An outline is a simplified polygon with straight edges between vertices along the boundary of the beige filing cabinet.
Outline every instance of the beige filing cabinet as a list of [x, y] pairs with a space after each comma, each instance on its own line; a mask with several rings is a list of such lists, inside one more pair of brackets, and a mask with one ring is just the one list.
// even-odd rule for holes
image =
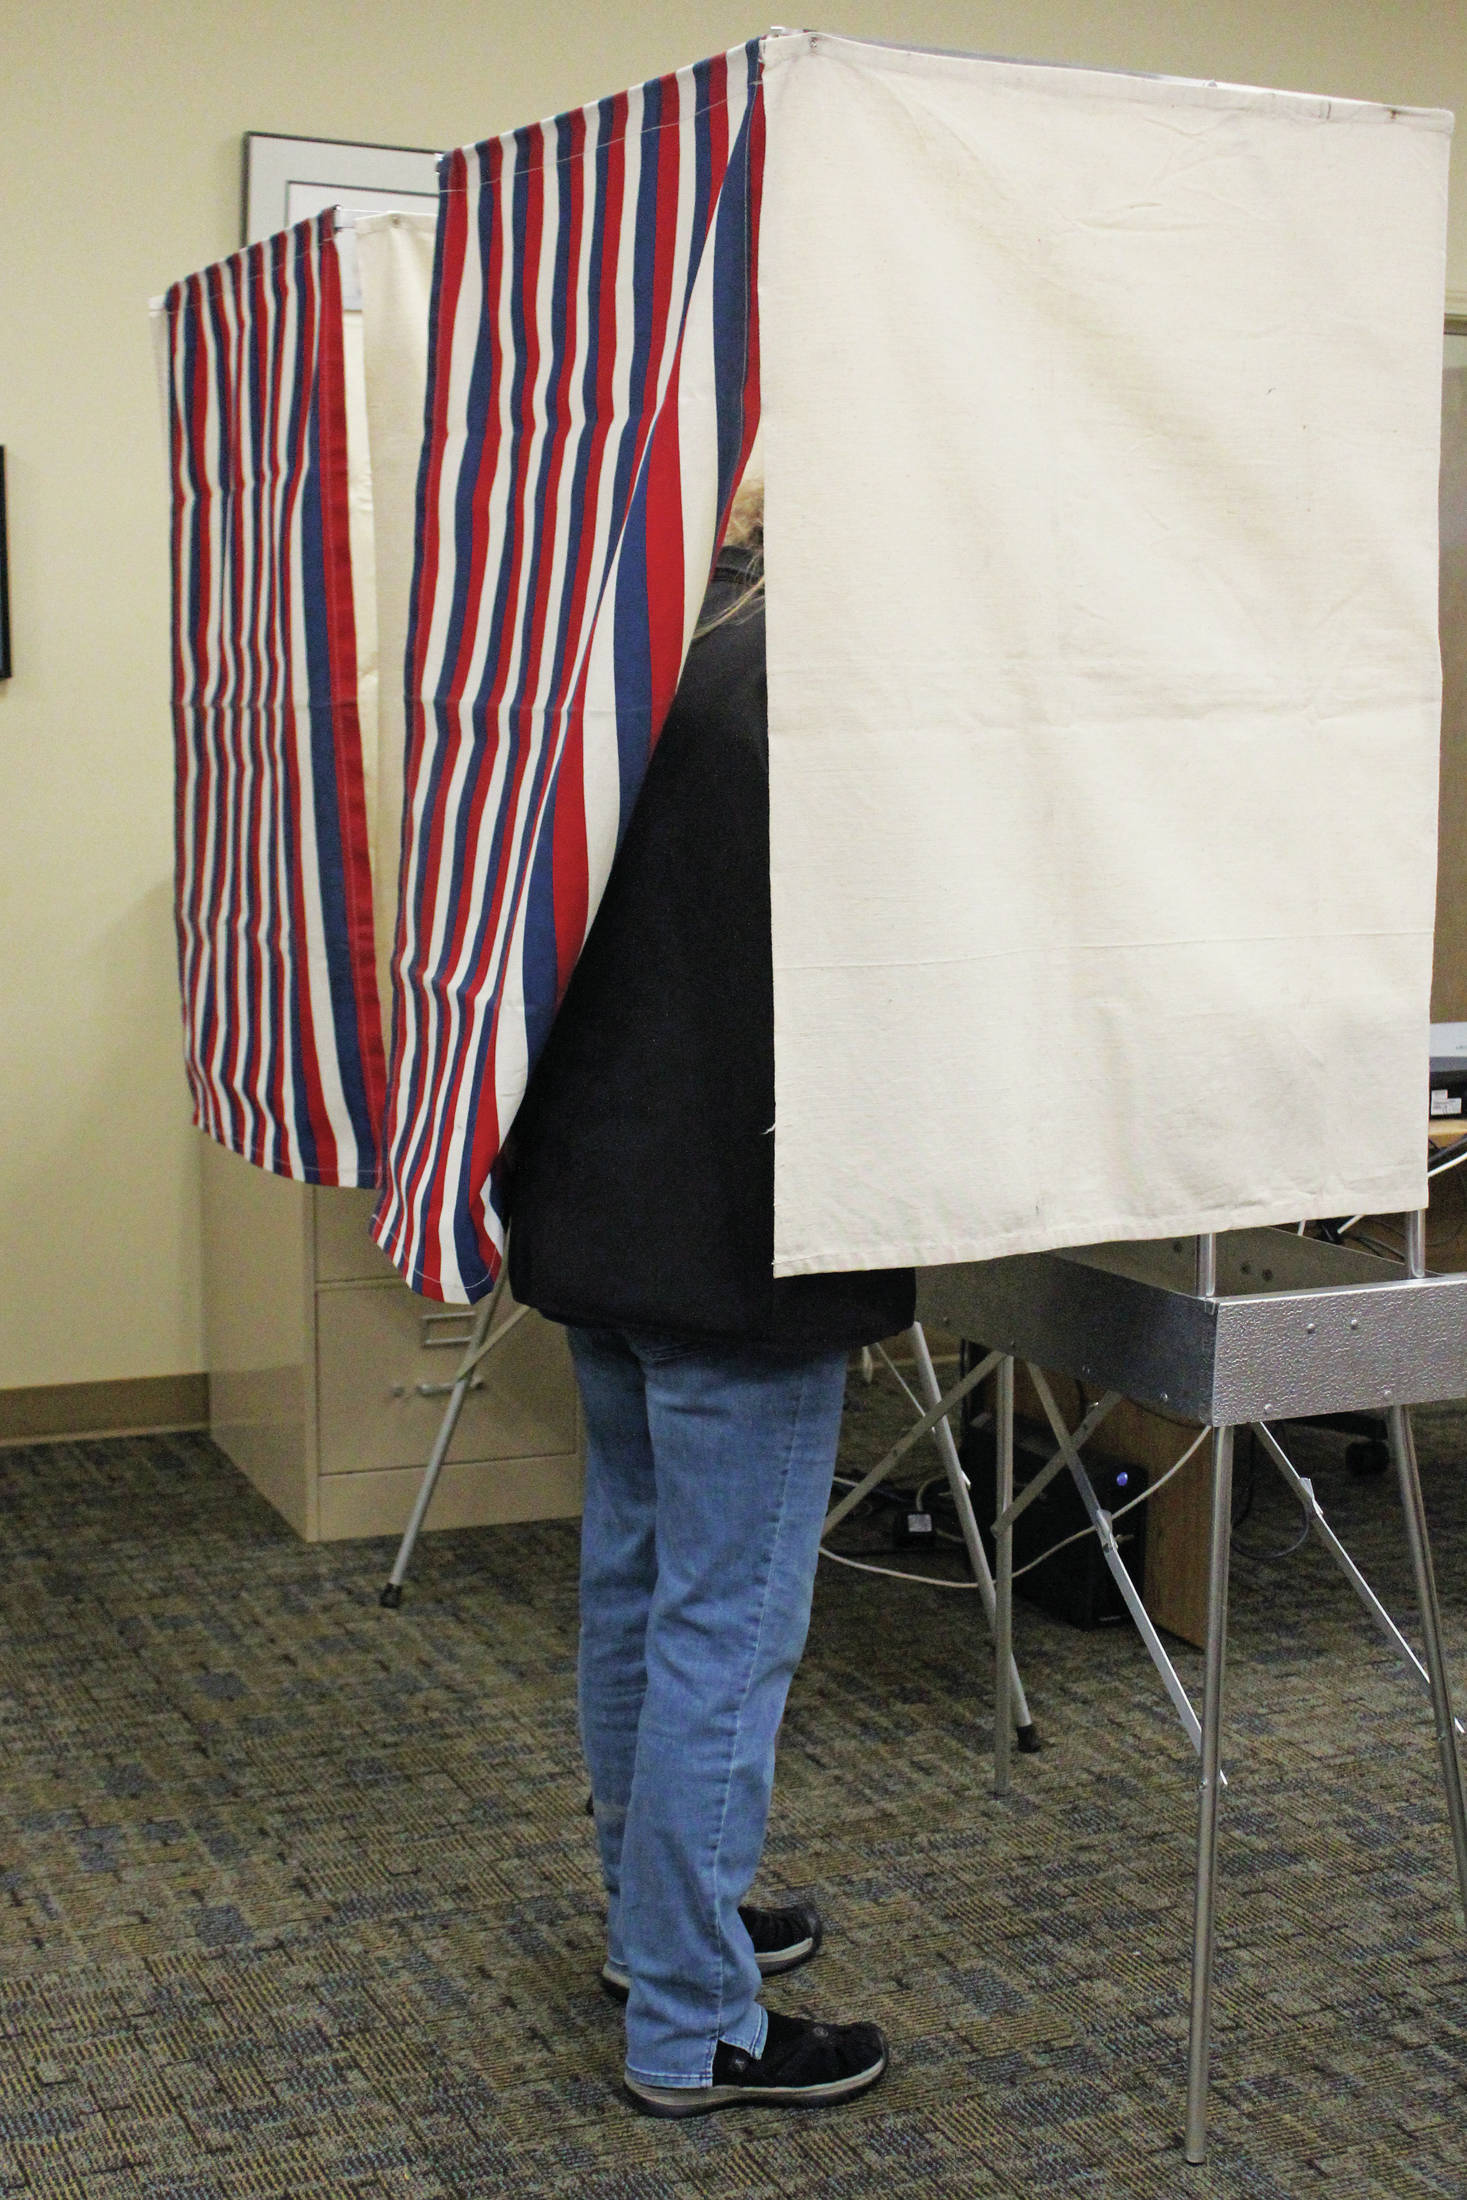
[[[420, 1397], [417, 1384], [451, 1380], [473, 1312], [440, 1306], [411, 1294], [367, 1235], [373, 1193], [306, 1186], [257, 1169], [202, 1137], [206, 1327], [212, 1436], [258, 1489], [308, 1541], [398, 1534], [404, 1529], [442, 1413], [445, 1399]], [[428, 1530], [577, 1514], [581, 1503], [581, 1433], [574, 1377], [562, 1330], [531, 1313], [481, 1365], [482, 1387], [469, 1395], [428, 1516]]]

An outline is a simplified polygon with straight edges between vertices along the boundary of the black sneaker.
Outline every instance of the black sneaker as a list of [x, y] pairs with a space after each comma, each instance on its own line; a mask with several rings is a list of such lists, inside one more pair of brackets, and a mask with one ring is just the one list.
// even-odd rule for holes
[[770, 2011], [764, 2051], [757, 2059], [721, 2040], [715, 2051], [711, 2084], [706, 2087], [661, 2087], [624, 2075], [624, 2087], [638, 2111], [663, 2118], [685, 2118], [735, 2106], [805, 2107], [838, 2104], [875, 2085], [888, 2069], [889, 2053], [885, 2036], [875, 2024], [829, 2025]]
[[[787, 1972], [810, 1960], [819, 1950], [823, 1936], [823, 1924], [818, 1912], [812, 1905], [796, 1904], [777, 1909], [763, 1909], [750, 1905], [740, 1905], [739, 1915], [751, 1939], [762, 1977], [768, 1977]], [[604, 1990], [613, 1998], [625, 2002], [630, 1994], [630, 1975], [608, 1959], [599, 1973]]]

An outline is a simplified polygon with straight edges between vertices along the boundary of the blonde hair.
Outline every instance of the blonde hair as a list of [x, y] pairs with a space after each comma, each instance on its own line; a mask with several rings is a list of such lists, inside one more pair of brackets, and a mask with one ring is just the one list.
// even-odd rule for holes
[[746, 468], [735, 492], [723, 541], [723, 547], [762, 550], [764, 507], [764, 483], [762, 471], [755, 472], [752, 464]]
[[747, 583], [732, 601], [714, 617], [699, 622], [694, 634], [694, 641], [737, 618], [764, 593], [763, 535], [764, 489], [762, 466], [756, 467], [758, 448], [757, 440], [732, 501], [728, 522], [720, 547], [744, 551], [748, 560]]

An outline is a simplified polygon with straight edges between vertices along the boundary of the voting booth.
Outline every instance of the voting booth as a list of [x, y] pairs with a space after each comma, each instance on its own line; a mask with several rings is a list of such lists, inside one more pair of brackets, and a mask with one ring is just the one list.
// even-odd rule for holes
[[[677, 677], [730, 496], [761, 418], [765, 449], [777, 1031], [779, 1271], [933, 1261], [1420, 1204], [1439, 696], [1435, 554], [1447, 117], [1277, 93], [903, 51], [788, 33], [446, 158], [427, 329], [423, 240], [397, 216], [362, 225], [366, 381], [355, 434], [330, 215], [177, 285], [166, 302], [175, 519], [175, 704], [180, 732], [180, 932], [192, 1078], [203, 1127], [268, 1168], [383, 1187], [378, 1239], [428, 1296], [481, 1297], [499, 1270], [495, 1160], [586, 929]], [[359, 440], [379, 488], [378, 543], [350, 476]], [[1372, 863], [1342, 867], [1330, 851], [1369, 815]]]
[[[329, 213], [173, 287], [162, 318], [173, 493], [179, 940], [189, 1074], [200, 1128], [261, 1167], [318, 1184], [376, 1187], [375, 1239], [416, 1292], [458, 1304], [486, 1299], [501, 1274], [507, 1221], [498, 1158], [590, 924], [679, 676], [733, 495], [760, 432], [765, 489], [776, 1088], [776, 1272], [912, 1265], [939, 1274], [932, 1311], [982, 1320], [996, 1361], [1067, 1348], [1052, 1316], [1075, 1278], [1052, 1266], [996, 1288], [953, 1278], [1097, 1245], [1076, 1303], [1153, 1290], [1211, 1310], [1244, 1293], [1217, 1235], [1423, 1205], [1439, 718], [1436, 537], [1448, 116], [1279, 92], [905, 50], [782, 31], [635, 89], [444, 156], [436, 226], [388, 215], [358, 223], [362, 356], [342, 336], [342, 237]], [[1188, 2141], [1202, 2153], [1226, 1534], [1215, 1500], [1214, 1567]], [[1402, 1487], [1415, 1483], [1403, 1406], [1462, 1376], [1438, 1292], [1431, 1350], [1402, 1343]], [[1438, 1641], [1429, 1675], [1465, 1885], [1467, 1837]], [[1219, 1430], [1276, 1416], [1274, 1397], [1222, 1398], [1196, 1378], [1196, 1416]], [[1155, 1276], [1114, 1249], [1193, 1239]], [[1299, 1292], [1385, 1286], [1309, 1272]], [[1368, 818], [1370, 863], [1339, 859]]]

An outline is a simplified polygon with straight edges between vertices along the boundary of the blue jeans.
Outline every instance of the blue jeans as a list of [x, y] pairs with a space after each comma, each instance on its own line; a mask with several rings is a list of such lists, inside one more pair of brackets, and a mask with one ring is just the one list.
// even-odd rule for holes
[[845, 1351], [798, 1359], [754, 1347], [717, 1347], [648, 1335], [572, 1328], [569, 1337], [587, 1419], [587, 1466], [581, 1567], [580, 1716], [608, 1902], [608, 1955], [632, 1977], [626, 2020], [628, 2073], [658, 2086], [707, 2086], [720, 2039], [758, 2056], [766, 2033], [758, 1966], [738, 1912], [758, 1868], [770, 1802], [776, 1739], [790, 1681], [805, 1644], [822, 1521], [828, 1506], [844, 1393]]

